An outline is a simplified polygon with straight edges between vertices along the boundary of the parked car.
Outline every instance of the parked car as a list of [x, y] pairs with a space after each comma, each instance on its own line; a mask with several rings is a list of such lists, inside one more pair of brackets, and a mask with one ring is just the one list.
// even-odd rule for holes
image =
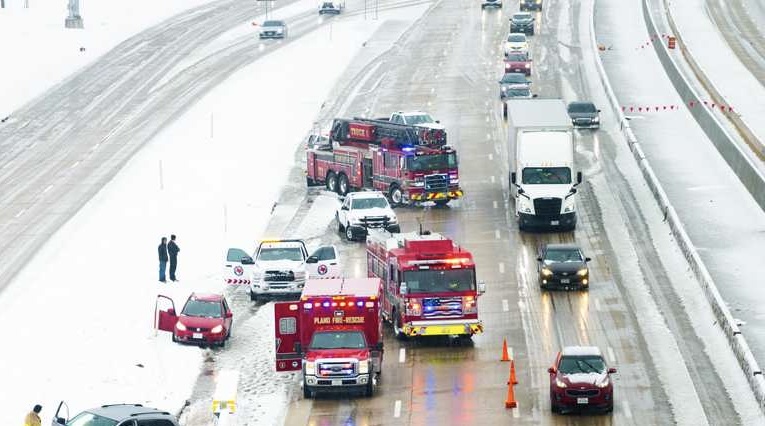
[[587, 263], [591, 261], [590, 257], [585, 257], [582, 251], [577, 245], [571, 244], [544, 244], [537, 259], [538, 265], [538, 278], [541, 289], [548, 289], [554, 287], [569, 289], [569, 288], [588, 289], [590, 284], [589, 277], [589, 269]]
[[537, 10], [539, 11], [543, 9], [542, 8], [543, 3], [542, 0], [520, 0], [520, 11]]
[[573, 126], [579, 128], [587, 128], [598, 129], [600, 124], [599, 113], [601, 112], [591, 101], [576, 101], [568, 104], [567, 110], [572, 122]]
[[605, 360], [599, 348], [595, 347], [569, 346], [558, 352], [553, 366], [548, 369], [550, 381], [550, 392], [551, 412], [558, 412], [592, 410], [613, 411], [613, 385], [610, 375], [616, 373], [616, 369], [607, 367]]
[[288, 33], [288, 29], [286, 23], [281, 20], [268, 20], [263, 23], [260, 30], [259, 35], [259, 39], [273, 38], [282, 39], [286, 37]]
[[529, 35], [534, 35], [535, 18], [533, 14], [529, 12], [518, 12], [513, 14], [510, 20], [510, 33], [523, 33]]
[[481, 6], [482, 9], [485, 9], [489, 7], [498, 8], [502, 8], [502, 0], [483, 0]]
[[328, 2], [324, 1], [319, 8], [319, 15], [326, 14], [334, 14], [336, 15], [342, 12], [343, 7], [342, 3], [331, 1]]
[[212, 346], [224, 346], [226, 341], [230, 338], [233, 314], [224, 296], [220, 294], [194, 293], [189, 296], [180, 313], [176, 313], [173, 300], [161, 295], [157, 298], [164, 298], [170, 301], [172, 308], [165, 311], [159, 311], [159, 330], [172, 331], [172, 338], [173, 342], [193, 343]]
[[528, 52], [529, 47], [526, 35], [522, 33], [510, 33], [504, 43], [504, 53], [506, 57], [509, 53], [517, 52]]
[[527, 52], [514, 52], [507, 55], [504, 60], [504, 73], [523, 73], [527, 76], [530, 76], [532, 71], [532, 60]]
[[122, 404], [104, 405], [84, 411], [69, 419], [68, 406], [62, 401], [59, 405], [52, 422], [53, 425], [78, 426], [179, 426], [177, 419], [168, 412], [144, 406], [140, 404]]
[[344, 233], [347, 240], [365, 239], [369, 228], [380, 228], [392, 232], [400, 233], [400, 226], [395, 213], [391, 207], [385, 195], [379, 191], [350, 192], [336, 212], [336, 219], [338, 226], [338, 231]]

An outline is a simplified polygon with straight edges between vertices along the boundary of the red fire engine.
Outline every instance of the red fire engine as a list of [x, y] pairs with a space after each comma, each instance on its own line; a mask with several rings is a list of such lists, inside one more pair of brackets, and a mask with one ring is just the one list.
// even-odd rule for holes
[[379, 277], [383, 283], [383, 317], [392, 323], [397, 337], [445, 335], [450, 336], [470, 336], [483, 331], [482, 322], [478, 319], [477, 298], [486, 291], [484, 283], [476, 283], [474, 262], [471, 253], [458, 246], [451, 240], [438, 233], [421, 232], [394, 234], [379, 230], [370, 230], [367, 239], [367, 264], [369, 277]]
[[381, 282], [378, 278], [317, 278], [307, 280], [299, 302], [278, 302], [274, 304], [276, 349], [276, 371], [296, 371], [302, 369], [304, 397], [311, 398], [315, 392], [337, 392], [360, 391], [367, 396], [372, 396], [382, 365], [382, 320], [380, 312]]
[[381, 191], [388, 195], [393, 205], [415, 202], [432, 201], [439, 205], [445, 205], [451, 200], [461, 198], [463, 193], [459, 185], [457, 152], [446, 144], [446, 132], [442, 129], [434, 129], [393, 123], [381, 120], [356, 118], [352, 119], [335, 119], [330, 130], [328, 144], [307, 148], [307, 185], [325, 185], [328, 190], [344, 195], [351, 191], [369, 188]]

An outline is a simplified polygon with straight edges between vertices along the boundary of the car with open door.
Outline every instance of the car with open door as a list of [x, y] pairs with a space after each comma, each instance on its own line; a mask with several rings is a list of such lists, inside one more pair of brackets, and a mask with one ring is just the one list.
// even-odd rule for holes
[[[176, 312], [174, 302], [166, 296], [158, 295], [155, 309], [157, 317], [157, 326], [159, 330], [171, 332], [173, 342], [193, 343], [205, 346], [224, 346], [226, 341], [230, 338], [233, 319], [233, 314], [226, 299], [222, 294], [202, 293], [193, 292], [189, 297], [180, 313]], [[158, 308], [161, 299], [168, 299], [171, 307], [163, 310]]]
[[179, 426], [178, 420], [168, 412], [144, 406], [140, 404], [112, 404], [88, 409], [69, 419], [69, 409], [65, 402], [61, 401], [52, 421], [52, 426], [96, 426]]

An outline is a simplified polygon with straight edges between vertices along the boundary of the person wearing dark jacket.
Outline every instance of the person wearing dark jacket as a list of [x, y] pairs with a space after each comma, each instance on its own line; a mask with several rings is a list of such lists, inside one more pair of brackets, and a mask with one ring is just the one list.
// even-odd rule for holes
[[170, 241], [167, 245], [167, 251], [168, 249], [170, 267], [169, 268], [169, 272], [171, 281], [178, 281], [176, 277], [177, 257], [180, 250], [176, 242], [175, 241], [177, 236], [173, 234]]
[[159, 281], [165, 283], [166, 281], [166, 267], [168, 260], [168, 253], [167, 238], [162, 236], [161, 243], [158, 247], [159, 269]]

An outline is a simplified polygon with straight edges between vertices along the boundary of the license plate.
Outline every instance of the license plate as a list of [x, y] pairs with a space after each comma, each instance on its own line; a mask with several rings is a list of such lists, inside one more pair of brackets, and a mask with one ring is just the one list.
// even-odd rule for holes
[[570, 279], [562, 279], [560, 280], [562, 284], [566, 284], [570, 283]]
[[201, 339], [203, 338], [203, 334], [201, 333], [193, 333], [192, 336], [192, 338], [197, 339]]
[[577, 398], [577, 404], [588, 404], [588, 398], [584, 397], [585, 398]]
[[557, 226], [555, 225], [559, 225], [559, 220], [554, 220], [550, 222], [550, 225]]
[[337, 379], [333, 379], [332, 382], [332, 386], [341, 386], [342, 384], [342, 380]]

